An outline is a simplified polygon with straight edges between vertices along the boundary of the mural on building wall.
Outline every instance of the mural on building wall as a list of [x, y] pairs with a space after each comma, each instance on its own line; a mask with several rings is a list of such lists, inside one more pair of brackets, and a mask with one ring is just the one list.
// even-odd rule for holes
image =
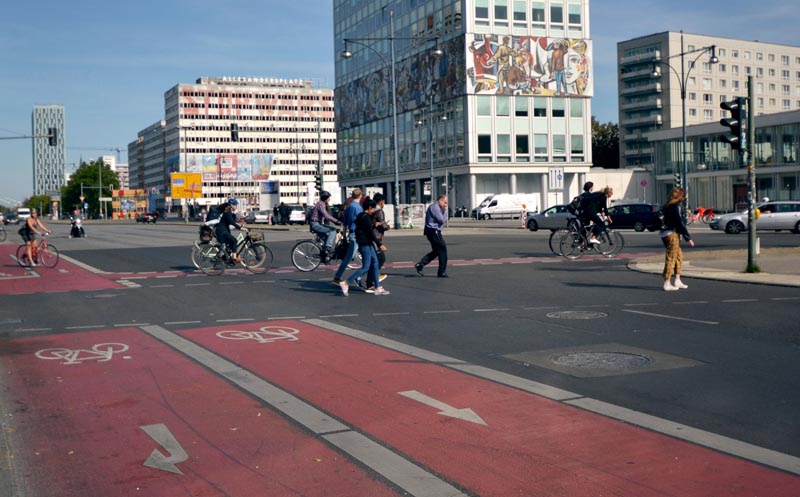
[[467, 61], [468, 92], [477, 94], [589, 96], [593, 96], [592, 61], [592, 40], [542, 37], [474, 34], [468, 49], [471, 55]]
[[274, 156], [267, 154], [181, 154], [180, 163], [186, 162], [185, 172], [202, 174], [202, 180], [206, 182], [215, 181], [238, 181], [242, 182], [257, 181], [266, 181], [270, 179], [270, 172]]
[[[412, 110], [425, 105], [431, 100], [438, 102], [464, 94], [466, 85], [465, 50], [462, 37], [443, 42], [439, 47], [444, 53], [440, 56], [433, 56], [427, 51], [396, 63], [396, 77], [398, 112]], [[335, 90], [337, 129], [348, 128], [390, 116], [392, 103], [391, 82], [391, 69], [387, 67], [378, 67], [375, 72], [351, 82]]]

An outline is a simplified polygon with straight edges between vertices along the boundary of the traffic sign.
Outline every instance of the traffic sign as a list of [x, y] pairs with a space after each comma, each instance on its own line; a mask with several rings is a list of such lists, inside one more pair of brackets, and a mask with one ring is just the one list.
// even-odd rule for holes
[[648, 183], [646, 179], [642, 179], [640, 183], [640, 184], [642, 187], [646, 187]]
[[564, 172], [563, 168], [559, 167], [548, 167], [549, 179], [549, 190], [563, 190], [563, 186]]

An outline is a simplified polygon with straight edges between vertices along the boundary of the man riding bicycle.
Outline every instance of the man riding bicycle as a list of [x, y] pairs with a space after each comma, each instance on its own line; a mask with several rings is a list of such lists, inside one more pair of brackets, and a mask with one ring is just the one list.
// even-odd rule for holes
[[322, 262], [325, 263], [332, 256], [337, 229], [335, 227], [325, 223], [327, 221], [336, 225], [341, 225], [340, 221], [328, 213], [327, 207], [331, 198], [331, 194], [325, 190], [320, 193], [320, 199], [314, 206], [309, 214], [310, 230], [313, 232], [326, 239], [325, 244], [325, 251], [322, 257]]
[[217, 240], [227, 246], [231, 255], [233, 262], [237, 264], [242, 261], [236, 253], [237, 241], [230, 231], [231, 226], [241, 230], [247, 230], [243, 225], [239, 225], [236, 221], [235, 210], [238, 205], [238, 201], [234, 198], [230, 198], [226, 203], [221, 205], [220, 208], [223, 212], [215, 228]]
[[597, 236], [606, 231], [606, 227], [605, 223], [599, 214], [603, 213], [608, 222], [613, 222], [608, 212], [608, 201], [613, 193], [613, 188], [607, 187], [602, 190], [603, 191], [582, 195], [581, 208], [581, 212], [578, 218], [584, 227], [590, 223], [594, 223], [592, 235], [588, 243], [595, 244], [600, 244]]

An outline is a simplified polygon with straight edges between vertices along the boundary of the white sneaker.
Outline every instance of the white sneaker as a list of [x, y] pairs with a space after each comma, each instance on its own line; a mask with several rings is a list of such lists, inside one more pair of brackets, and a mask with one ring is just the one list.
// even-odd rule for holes
[[349, 290], [349, 286], [347, 282], [345, 281], [341, 281], [339, 284], [340, 287], [343, 295], [346, 296], [348, 296]]
[[592, 244], [600, 244], [600, 241], [593, 237], [594, 238], [589, 239], [589, 243]]
[[664, 283], [663, 289], [666, 291], [675, 291], [679, 289], [679, 288], [673, 285], [670, 280], [666, 280]]
[[674, 286], [678, 289], [686, 289], [689, 287], [680, 281], [682, 280], [678, 279], [680, 278], [675, 278], [673, 281], [673, 286]]
[[375, 287], [371, 287], [369, 288], [364, 289], [365, 293], [374, 294], [376, 290]]
[[376, 296], [381, 295], [388, 295], [391, 293], [383, 287], [379, 287], [378, 289], [377, 287], [374, 293]]

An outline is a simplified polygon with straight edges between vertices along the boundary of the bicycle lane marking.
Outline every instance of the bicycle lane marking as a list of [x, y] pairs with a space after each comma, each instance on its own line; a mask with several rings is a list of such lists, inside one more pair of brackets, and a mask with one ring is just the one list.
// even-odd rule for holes
[[[221, 338], [217, 333], [232, 327], [180, 330], [179, 334], [213, 352], [232, 359], [248, 371], [286, 390], [473, 493], [483, 496], [532, 495], [570, 495], [705, 496], [721, 492], [730, 496], [748, 496], [765, 493], [775, 496], [797, 496], [800, 480], [791, 475], [549, 399], [463, 373], [426, 360], [457, 363], [453, 366], [468, 369], [468, 364], [431, 353], [425, 358], [410, 356], [298, 321], [238, 324], [234, 330], [253, 333], [265, 326], [281, 326], [299, 330], [299, 340], [284, 341], [281, 348], [254, 338], [235, 340]], [[444, 413], [470, 408], [487, 426]], [[552, 388], [548, 393], [565, 401], [581, 397]]]
[[24, 495], [189, 495], [222, 496], [279, 495], [325, 497], [329, 495], [395, 497], [396, 491], [322, 441], [210, 371], [137, 328], [120, 328], [77, 333], [24, 338], [4, 341], [0, 350], [2, 377], [4, 427], [10, 440], [9, 463], [15, 466]]

